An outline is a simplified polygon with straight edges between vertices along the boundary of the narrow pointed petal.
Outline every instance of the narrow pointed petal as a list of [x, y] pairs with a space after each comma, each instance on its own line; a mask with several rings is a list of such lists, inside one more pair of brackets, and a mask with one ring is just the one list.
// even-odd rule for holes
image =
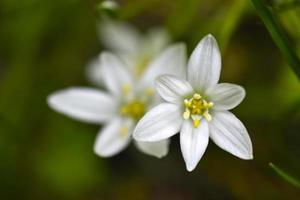
[[245, 91], [243, 87], [234, 84], [224, 83], [220, 83], [222, 84], [217, 84], [209, 88], [205, 93], [206, 96], [208, 96], [209, 100], [213, 102], [214, 104], [213, 109], [216, 110], [220, 111], [225, 110], [229, 110], [235, 107], [241, 103], [245, 96]]
[[176, 134], [179, 130], [182, 122], [181, 111], [180, 107], [174, 104], [166, 103], [162, 103], [152, 109], [147, 113], [145, 115], [138, 123], [134, 131], [133, 136], [137, 141], [152, 142], [160, 141], [164, 139], [168, 138]]
[[241, 121], [237, 118], [231, 113], [227, 111], [223, 111], [221, 112], [215, 112], [212, 120], [209, 124], [210, 137], [219, 147], [232, 154], [242, 159], [253, 159], [252, 145], [251, 140], [246, 129]]
[[157, 158], [161, 158], [167, 155], [169, 148], [170, 139], [166, 139], [161, 141], [155, 142], [144, 142], [136, 141], [136, 145], [139, 150], [146, 154], [157, 157]]
[[100, 91], [94, 89], [82, 88], [72, 88], [60, 91], [51, 94], [48, 98], [48, 105], [53, 109], [70, 117], [81, 121], [98, 124], [109, 120], [115, 115], [116, 111], [116, 103], [114, 99], [109, 95]]
[[186, 64], [186, 49], [184, 44], [176, 44], [169, 47], [156, 57], [149, 65], [149, 66], [145, 72], [141, 79], [141, 88], [153, 87], [155, 83], [155, 78], [156, 78], [161, 75], [174, 75], [180, 77], [186, 77], [186, 70], [185, 72]]
[[86, 75], [88, 80], [92, 83], [98, 86], [102, 86], [103, 85], [103, 81], [102, 70], [99, 59], [98, 57], [90, 61], [86, 67]]
[[188, 81], [185, 80], [171, 75], [163, 75], [156, 79], [156, 89], [161, 97], [165, 100], [172, 103], [182, 104], [185, 97], [190, 94], [194, 92], [191, 86]]
[[111, 50], [115, 51], [119, 53], [125, 53], [136, 54], [139, 52], [141, 43], [143, 42], [142, 37], [139, 31], [129, 24], [110, 20], [106, 20], [99, 24], [99, 31], [102, 42], [105, 46]]
[[131, 135], [133, 127], [133, 123], [130, 121], [119, 118], [117, 118], [113, 120], [101, 130], [100, 131], [97, 136], [94, 147], [94, 150], [96, 154], [102, 157], [110, 157], [116, 155], [127, 147], [131, 139]]
[[194, 50], [188, 62], [188, 79], [191, 84], [195, 90], [202, 93], [205, 89], [217, 84], [220, 76], [221, 66], [221, 57], [218, 45], [215, 39], [212, 35], [208, 35], [202, 39]]
[[194, 170], [202, 157], [207, 147], [209, 140], [209, 131], [207, 122], [205, 120], [201, 120], [199, 127], [195, 129], [191, 120], [185, 120], [182, 125], [180, 133], [180, 144], [183, 157], [185, 161], [187, 170], [190, 171]]
[[132, 74], [125, 64], [116, 56], [113, 54], [106, 52], [105, 52], [100, 55], [100, 62], [102, 69], [102, 74], [104, 82], [106, 86], [114, 95], [118, 96], [122, 95], [122, 91], [125, 85], [126, 86], [131, 86], [132, 88], [132, 83], [133, 77], [132, 79]]

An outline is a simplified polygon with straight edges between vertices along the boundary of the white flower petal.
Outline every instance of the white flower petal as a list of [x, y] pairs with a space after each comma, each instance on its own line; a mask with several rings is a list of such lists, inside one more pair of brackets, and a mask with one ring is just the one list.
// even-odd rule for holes
[[156, 79], [156, 89], [161, 97], [165, 100], [172, 103], [180, 103], [182, 104], [185, 97], [185, 96], [190, 94], [194, 91], [188, 81], [185, 80], [171, 75], [162, 75]]
[[110, 20], [106, 20], [99, 24], [99, 31], [101, 40], [103, 44], [111, 50], [112, 50], [118, 53], [125, 53], [136, 54], [140, 51], [140, 47], [143, 40], [141, 35], [139, 31], [129, 24]]
[[208, 125], [206, 121], [207, 120], [201, 120], [199, 127], [195, 129], [191, 120], [184, 120], [184, 121], [181, 128], [180, 135], [180, 144], [183, 157], [185, 161], [187, 170], [190, 171], [194, 170], [198, 163], [202, 157], [207, 147], [209, 139], [209, 132]]
[[203, 92], [203, 90], [216, 84], [217, 84], [220, 76], [221, 66], [221, 58], [219, 49], [217, 43], [215, 39], [212, 35], [208, 35], [202, 39], [194, 50], [188, 62], [188, 79], [191, 84], [195, 90], [199, 92]]
[[48, 103], [51, 108], [72, 118], [91, 123], [96, 123], [98, 124], [109, 120], [115, 115], [116, 111], [116, 101], [109, 95], [100, 91], [94, 89], [84, 88], [72, 88], [60, 91], [51, 94], [48, 98]]
[[150, 142], [154, 142], [162, 140], [171, 137], [179, 131], [182, 121], [181, 112], [181, 108], [177, 105], [167, 103], [163, 103], [155, 107], [145, 114], [143, 118], [139, 121], [134, 131], [133, 135], [135, 139], [139, 141]]
[[138, 54], [131, 54], [127, 52], [123, 52], [125, 53], [119, 53], [117, 54], [120, 58], [131, 71], [134, 71], [138, 61], [140, 57], [140, 55]]
[[213, 117], [212, 120], [209, 124], [210, 134], [211, 139], [221, 148], [238, 157], [244, 159], [253, 159], [252, 145], [251, 140], [246, 129], [241, 121], [237, 118], [231, 113], [227, 111], [217, 112], [213, 113]]
[[149, 66], [142, 77], [141, 80], [140, 88], [154, 87], [155, 79], [157, 77], [161, 75], [174, 75], [180, 77], [186, 77], [186, 70], [185, 72], [186, 65], [186, 49], [184, 44], [176, 44], [169, 47], [157, 56], [149, 65]]
[[167, 155], [169, 148], [170, 139], [166, 139], [161, 141], [155, 142], [143, 142], [137, 141], [135, 142], [138, 149], [144, 153], [149, 155], [154, 156], [158, 158], [161, 158]]
[[160, 52], [169, 44], [171, 40], [169, 35], [165, 29], [159, 28], [152, 28], [154, 29], [150, 29], [145, 36], [145, 37], [143, 45], [143, 52], [151, 57], [152, 57], [156, 55]]
[[86, 68], [86, 74], [89, 81], [94, 84], [98, 86], [102, 86], [103, 84], [102, 70], [98, 56], [97, 58], [92, 59], [88, 64]]
[[96, 154], [102, 157], [108, 157], [116, 155], [127, 147], [131, 139], [131, 135], [133, 127], [133, 125], [132, 121], [119, 118], [116, 118], [113, 120], [101, 130], [100, 131], [97, 136], [94, 147], [94, 150]]
[[211, 87], [207, 90], [206, 90], [205, 94], [209, 99], [211, 101], [214, 103], [213, 109], [216, 110], [229, 110], [235, 107], [241, 103], [245, 96], [245, 90], [240, 86], [234, 84], [224, 83], [220, 83], [222, 84], [217, 84]]
[[106, 52], [105, 52], [100, 55], [100, 59], [102, 70], [102, 74], [104, 82], [109, 90], [115, 95], [118, 96], [122, 95], [122, 91], [125, 85], [126, 86], [132, 86], [132, 82], [133, 78], [132, 79], [132, 74], [125, 64], [116, 56], [113, 54]]

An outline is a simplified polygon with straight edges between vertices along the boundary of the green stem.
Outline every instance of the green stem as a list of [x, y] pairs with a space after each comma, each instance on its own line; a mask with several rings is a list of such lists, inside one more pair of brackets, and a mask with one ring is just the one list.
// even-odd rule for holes
[[269, 163], [269, 165], [277, 174], [288, 182], [292, 185], [298, 188], [300, 188], [300, 181], [296, 179], [290, 175], [288, 174], [284, 171], [276, 166], [272, 163]]
[[300, 78], [300, 61], [295, 51], [294, 51], [282, 29], [282, 28], [275, 17], [272, 13], [271, 10], [264, 5], [261, 0], [252, 0], [252, 2], [254, 6], [265, 25], [274, 41], [285, 57], [297, 76], [299, 80]]

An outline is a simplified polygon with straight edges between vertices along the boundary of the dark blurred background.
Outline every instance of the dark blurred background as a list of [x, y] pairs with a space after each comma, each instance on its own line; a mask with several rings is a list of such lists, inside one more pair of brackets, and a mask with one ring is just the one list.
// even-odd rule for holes
[[[281, 179], [267, 164], [273, 162], [296, 177], [300, 178], [300, 86], [299, 82], [272, 40], [249, 0], [201, 0], [128, 0], [118, 1], [120, 8], [117, 12], [120, 19], [128, 21], [144, 31], [153, 26], [164, 26], [171, 34], [174, 41], [185, 41], [188, 45], [189, 54], [204, 34], [212, 33], [219, 42], [223, 57], [222, 82], [230, 82], [243, 85], [247, 92], [246, 98], [240, 106], [232, 111], [245, 123], [253, 142], [254, 154], [254, 161], [243, 161], [222, 150], [211, 142], [207, 151], [196, 169], [191, 173], [187, 172], [180, 151], [178, 136], [173, 138], [168, 157], [157, 159], [140, 153], [133, 146], [113, 158], [105, 159], [96, 156], [93, 152], [93, 143], [99, 127], [78, 122], [52, 111], [46, 104], [47, 95], [56, 90], [71, 86], [90, 86], [85, 74], [86, 64], [102, 50], [96, 27], [102, 15], [98, 8], [100, 1], [92, 0], [0, 0], [0, 199], [73, 199], [77, 200], [98, 199], [170, 199], [174, 200], [207, 199], [241, 199], [245, 200], [262, 199], [300, 199], [300, 190]], [[279, 19], [295, 49], [300, 49], [300, 5], [299, 1], [281, 0], [266, 2], [276, 8]]]

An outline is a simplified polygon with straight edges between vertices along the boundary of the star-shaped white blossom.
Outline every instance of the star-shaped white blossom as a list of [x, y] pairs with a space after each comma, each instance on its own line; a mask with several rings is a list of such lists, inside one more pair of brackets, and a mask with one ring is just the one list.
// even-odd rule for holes
[[242, 123], [235, 115], [228, 111], [238, 105], [245, 98], [245, 90], [240, 86], [227, 83], [218, 83], [221, 69], [221, 58], [217, 42], [213, 36], [209, 35], [201, 40], [193, 52], [187, 64], [187, 73], [184, 79], [169, 75], [164, 75], [158, 78], [156, 82], [156, 89], [160, 95], [166, 102], [159, 105], [150, 110], [139, 122], [134, 131], [134, 138], [139, 141], [150, 142], [159, 141], [171, 137], [180, 131], [180, 144], [183, 157], [188, 171], [192, 171], [196, 166], [205, 152], [210, 138], [216, 144], [223, 149], [240, 158], [245, 159], [252, 159], [252, 144], [246, 129]]
[[[152, 60], [157, 56], [169, 45], [170, 41], [170, 37], [166, 30], [162, 28], [158, 27], [153, 28], [149, 29], [146, 33], [142, 33], [135, 27], [128, 23], [116, 21], [109, 19], [104, 19], [98, 26], [99, 33], [99, 37], [103, 45], [110, 51], [122, 59], [122, 61], [126, 63], [129, 68], [133, 71], [134, 75], [138, 77], [143, 74], [149, 63]], [[103, 85], [103, 80], [102, 75], [101, 64], [98, 58], [96, 58], [89, 63], [87, 67], [87, 76], [89, 80], [93, 83], [97, 85]]]
[[[50, 107], [57, 111], [75, 119], [85, 122], [104, 125], [104, 127], [100, 130], [95, 143], [94, 150], [99, 156], [108, 157], [115, 155], [127, 147], [131, 140], [133, 131], [137, 121], [141, 118], [146, 111], [159, 103], [162, 100], [155, 95], [154, 84], [155, 78], [163, 74], [168, 74], [180, 77], [185, 71], [186, 55], [184, 44], [176, 44], [170, 46], [146, 65], [143, 73], [139, 76], [135, 76], [133, 69], [128, 67], [119, 57], [111, 53], [105, 52], [100, 55], [101, 72], [104, 85], [108, 88], [108, 92], [90, 88], [80, 88], [76, 87], [56, 92], [50, 95], [48, 99], [48, 103]], [[147, 154], [158, 157], [162, 157], [167, 154], [169, 141], [167, 139], [156, 142], [135, 142], [138, 149]]]

